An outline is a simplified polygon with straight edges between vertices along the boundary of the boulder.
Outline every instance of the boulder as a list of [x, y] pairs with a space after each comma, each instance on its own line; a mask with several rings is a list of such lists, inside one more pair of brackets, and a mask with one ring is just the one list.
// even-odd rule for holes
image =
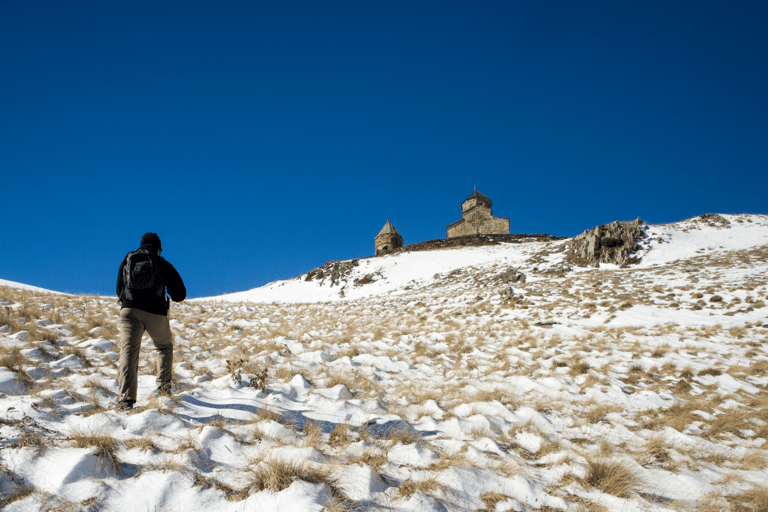
[[500, 293], [502, 300], [513, 300], [515, 295], [514, 293], [514, 289], [511, 287], [509, 287], [505, 289]]
[[639, 249], [638, 240], [646, 236], [642, 228], [644, 222], [638, 217], [635, 221], [627, 222], [615, 221], [609, 224], [601, 225], [586, 231], [577, 236], [568, 243], [566, 262], [579, 266], [597, 266], [601, 263], [609, 263], [623, 267], [640, 262], [640, 258], [631, 256]]
[[524, 273], [513, 267], [511, 267], [501, 275], [501, 281], [504, 283], [526, 283], [526, 276]]

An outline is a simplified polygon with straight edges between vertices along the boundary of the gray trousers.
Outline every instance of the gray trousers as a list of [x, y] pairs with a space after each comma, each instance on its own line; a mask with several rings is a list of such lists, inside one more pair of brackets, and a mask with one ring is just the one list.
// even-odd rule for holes
[[173, 350], [173, 339], [168, 316], [150, 313], [134, 308], [123, 308], [120, 312], [120, 349], [118, 378], [119, 384], [118, 401], [136, 403], [138, 380], [138, 367], [142, 335], [146, 330], [149, 334], [157, 350], [156, 363], [157, 386], [170, 385], [172, 376]]

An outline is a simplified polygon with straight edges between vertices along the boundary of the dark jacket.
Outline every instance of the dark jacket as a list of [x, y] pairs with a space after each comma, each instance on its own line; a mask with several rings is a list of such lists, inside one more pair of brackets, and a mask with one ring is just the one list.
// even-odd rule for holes
[[[125, 287], [123, 280], [123, 268], [126, 264], [127, 254], [119, 268], [117, 283], [117, 296], [121, 303], [121, 308], [136, 308], [154, 314], [167, 315], [169, 307], [169, 303], [164, 292], [160, 298], [156, 295], [140, 296], [136, 296], [131, 300], [126, 298]], [[158, 259], [161, 263], [161, 273], [164, 285], [170, 298], [176, 302], [182, 302], [186, 297], [186, 289], [181, 277], [173, 266], [163, 258], [158, 255]], [[144, 249], [148, 247], [141, 247]]]

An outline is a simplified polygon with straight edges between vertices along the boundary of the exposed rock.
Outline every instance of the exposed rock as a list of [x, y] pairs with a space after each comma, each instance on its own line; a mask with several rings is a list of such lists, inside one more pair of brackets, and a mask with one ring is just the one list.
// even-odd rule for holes
[[519, 294], [515, 294], [513, 287], [508, 287], [502, 290], [501, 290], [499, 294], [502, 301], [508, 304], [513, 307], [518, 308], [527, 308], [531, 303], [527, 300], [525, 296]]
[[563, 261], [559, 263], [543, 269], [536, 269], [540, 274], [544, 276], [557, 277], [561, 277], [568, 273], [572, 271], [572, 267]]
[[635, 221], [629, 222], [615, 221], [609, 224], [601, 225], [586, 231], [575, 237], [568, 245], [566, 262], [579, 266], [597, 266], [601, 263], [609, 263], [624, 267], [631, 264], [639, 263], [640, 259], [631, 256], [639, 247], [637, 240], [646, 236], [642, 229], [643, 221], [638, 217]]
[[382, 274], [380, 272], [371, 273], [367, 274], [360, 278], [354, 279], [354, 286], [358, 287], [364, 285], [373, 283], [383, 278]]
[[353, 268], [358, 266], [359, 261], [356, 259], [349, 261], [335, 261], [329, 262], [320, 267], [308, 272], [304, 280], [307, 281], [317, 280], [323, 283], [326, 278], [330, 279], [332, 287], [341, 281], [345, 281], [351, 272]]
[[500, 276], [502, 283], [526, 283], [526, 276], [524, 273], [513, 267], [511, 267], [505, 272]]
[[698, 217], [698, 220], [704, 222], [713, 227], [730, 227], [730, 222], [720, 215], [713, 213], [708, 213], [702, 215]]

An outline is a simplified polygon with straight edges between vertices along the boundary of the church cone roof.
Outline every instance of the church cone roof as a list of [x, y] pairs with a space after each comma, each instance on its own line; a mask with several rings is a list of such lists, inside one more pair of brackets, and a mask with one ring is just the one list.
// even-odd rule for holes
[[471, 195], [465, 200], [465, 202], [469, 200], [474, 198], [481, 199], [486, 201], [491, 202], [491, 200], [479, 192], [475, 189]]
[[379, 236], [385, 234], [395, 234], [399, 236], [400, 236], [396, 229], [394, 227], [390, 222], [388, 219], [387, 221], [377, 236]]

